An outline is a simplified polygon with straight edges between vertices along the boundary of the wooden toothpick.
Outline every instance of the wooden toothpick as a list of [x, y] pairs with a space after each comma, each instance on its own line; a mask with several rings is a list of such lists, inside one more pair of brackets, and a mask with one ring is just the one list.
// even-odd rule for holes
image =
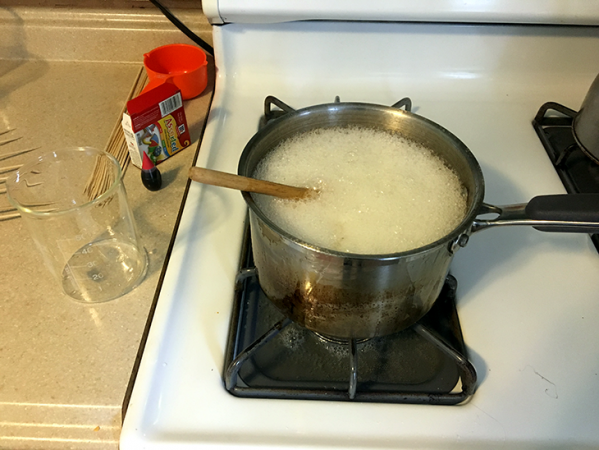
[[41, 147], [34, 147], [36, 148], [32, 148], [15, 152], [9, 154], [3, 155], [0, 156], [0, 161], [16, 156], [21, 155], [38, 149]]

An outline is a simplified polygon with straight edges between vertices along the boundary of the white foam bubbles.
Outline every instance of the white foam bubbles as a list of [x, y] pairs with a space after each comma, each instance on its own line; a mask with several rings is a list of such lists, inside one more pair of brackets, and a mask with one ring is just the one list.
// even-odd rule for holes
[[432, 151], [402, 137], [378, 130], [355, 127], [320, 129], [298, 135], [284, 142], [268, 154], [255, 170], [254, 177], [291, 185], [316, 188], [320, 190], [318, 198], [305, 201], [289, 201], [263, 195], [254, 195], [257, 204], [272, 221], [291, 234], [309, 243], [337, 251], [364, 254], [385, 254], [411, 250], [431, 243], [445, 236], [463, 220], [467, 207], [465, 190], [456, 173], [446, 166]]

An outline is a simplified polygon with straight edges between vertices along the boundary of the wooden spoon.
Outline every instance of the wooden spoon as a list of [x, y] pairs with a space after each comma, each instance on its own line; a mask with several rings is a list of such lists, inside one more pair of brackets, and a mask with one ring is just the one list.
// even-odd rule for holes
[[286, 199], [297, 200], [310, 198], [318, 194], [318, 190], [307, 188], [297, 187], [266, 181], [242, 176], [199, 167], [192, 167], [189, 172], [189, 178], [194, 181], [206, 184], [262, 194], [270, 195]]

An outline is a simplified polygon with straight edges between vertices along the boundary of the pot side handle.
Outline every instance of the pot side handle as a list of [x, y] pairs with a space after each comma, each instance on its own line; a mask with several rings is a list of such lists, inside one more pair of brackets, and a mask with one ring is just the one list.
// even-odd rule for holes
[[547, 195], [534, 197], [526, 204], [522, 204], [503, 206], [496, 206], [483, 204], [479, 215], [496, 214], [494, 219], [475, 219], [471, 228], [472, 232], [499, 226], [507, 226], [522, 225], [531, 226], [540, 231], [553, 232], [599, 233], [599, 194], [564, 194], [562, 195]]

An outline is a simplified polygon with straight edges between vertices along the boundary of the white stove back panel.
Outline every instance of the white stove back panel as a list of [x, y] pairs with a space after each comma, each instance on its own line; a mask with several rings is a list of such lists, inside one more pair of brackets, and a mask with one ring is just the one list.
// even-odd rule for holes
[[[223, 359], [246, 208], [239, 192], [194, 184], [190, 191], [123, 428], [121, 449], [192, 449], [308, 448], [312, 449], [503, 448], [599, 448], [599, 330], [599, 257], [587, 235], [548, 234], [525, 228], [489, 230], [473, 236], [467, 247], [456, 254], [451, 270], [458, 280], [458, 308], [466, 343], [479, 376], [478, 389], [469, 403], [454, 407], [250, 399], [235, 398], [224, 390], [222, 382]], [[266, 95], [274, 95], [295, 108], [332, 101], [336, 94], [343, 100], [391, 104], [405, 96], [412, 97], [415, 112], [439, 123], [463, 140], [481, 163], [486, 182], [486, 202], [503, 204], [523, 202], [538, 194], [565, 192], [530, 123], [542, 103], [555, 100], [577, 110], [599, 69], [599, 29], [580, 28], [371, 24], [321, 23], [274, 25], [228, 25], [214, 29], [218, 73], [216, 93], [197, 165], [236, 173], [239, 155], [257, 128]]]
[[599, 25], [599, 5], [596, 1], [582, 0], [504, 0], [488, 1], [422, 0], [417, 1], [379, 0], [364, 1], [360, 0], [289, 0], [283, 1], [271, 0], [203, 0], [202, 5], [204, 11], [211, 23], [271, 23], [304, 20], [339, 20], [441, 22], [496, 23], [564, 24], [591, 25]]

